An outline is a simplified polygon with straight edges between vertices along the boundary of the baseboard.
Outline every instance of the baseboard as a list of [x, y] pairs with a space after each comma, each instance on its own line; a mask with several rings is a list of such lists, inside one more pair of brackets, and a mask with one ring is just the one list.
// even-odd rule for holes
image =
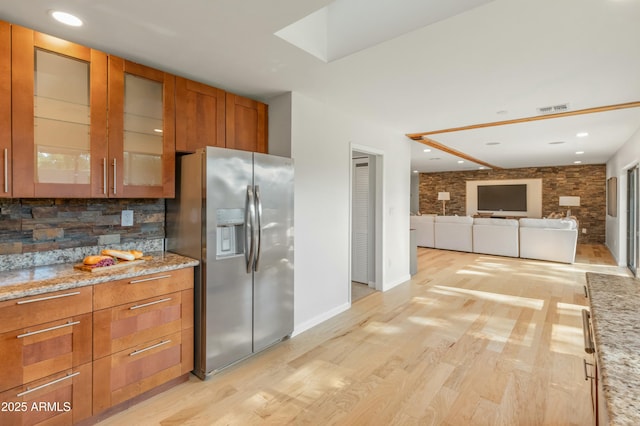
[[294, 330], [291, 336], [292, 338], [299, 334], [339, 314], [349, 309], [351, 305], [350, 303], [346, 303], [335, 308], [321, 314], [301, 324], [294, 326]]
[[411, 280], [411, 276], [412, 275], [408, 274], [399, 279], [388, 283], [383, 283], [383, 287], [382, 292], [387, 291], [397, 286], [410, 280]]

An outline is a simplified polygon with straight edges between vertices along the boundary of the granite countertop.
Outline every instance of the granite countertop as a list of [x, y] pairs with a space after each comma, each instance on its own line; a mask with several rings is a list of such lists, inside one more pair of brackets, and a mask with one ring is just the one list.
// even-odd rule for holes
[[151, 258], [132, 266], [99, 272], [88, 272], [74, 269], [74, 264], [62, 264], [21, 269], [0, 272], [0, 301], [8, 300], [27, 296], [97, 284], [109, 281], [196, 266], [200, 263], [197, 260], [169, 252], [152, 252], [145, 254]]
[[587, 282], [595, 344], [597, 349], [597, 360], [601, 375], [604, 395], [611, 425], [640, 425], [640, 405], [638, 401], [640, 390], [640, 281], [630, 277], [592, 273], [587, 273]]

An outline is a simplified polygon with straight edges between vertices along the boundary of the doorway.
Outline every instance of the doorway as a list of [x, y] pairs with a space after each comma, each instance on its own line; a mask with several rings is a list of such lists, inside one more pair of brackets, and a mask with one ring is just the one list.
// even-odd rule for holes
[[350, 267], [351, 277], [351, 291], [349, 296], [351, 303], [368, 295], [380, 288], [381, 266], [380, 258], [381, 248], [380, 236], [381, 232], [381, 175], [381, 155], [357, 149], [352, 149], [351, 164], [351, 255]]
[[638, 211], [638, 194], [639, 168], [637, 165], [627, 171], [627, 233], [626, 237], [627, 243], [627, 265], [634, 275], [637, 276], [638, 260], [638, 253], [640, 242]]

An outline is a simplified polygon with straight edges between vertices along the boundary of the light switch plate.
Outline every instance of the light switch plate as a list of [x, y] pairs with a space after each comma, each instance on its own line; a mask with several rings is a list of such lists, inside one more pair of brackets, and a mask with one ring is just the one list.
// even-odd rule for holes
[[121, 226], [125, 227], [126, 226], [133, 226], [134, 218], [133, 210], [123, 210], [121, 216]]

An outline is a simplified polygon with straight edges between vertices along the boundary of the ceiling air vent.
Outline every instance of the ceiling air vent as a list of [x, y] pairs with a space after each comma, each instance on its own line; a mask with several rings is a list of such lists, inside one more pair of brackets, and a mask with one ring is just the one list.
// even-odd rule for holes
[[541, 114], [551, 114], [565, 112], [569, 110], [569, 105], [570, 104], [566, 103], [564, 104], [560, 104], [551, 106], [539, 107], [537, 109], [538, 113]]

